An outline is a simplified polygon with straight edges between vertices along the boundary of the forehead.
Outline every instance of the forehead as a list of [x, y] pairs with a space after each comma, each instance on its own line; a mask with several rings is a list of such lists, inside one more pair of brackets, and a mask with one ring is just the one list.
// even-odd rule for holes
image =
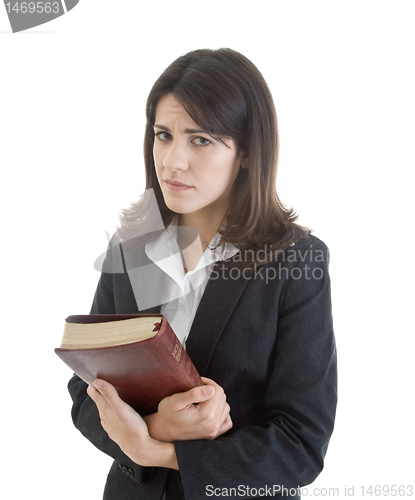
[[167, 94], [159, 99], [156, 107], [154, 127], [158, 127], [169, 132], [173, 132], [173, 128], [186, 134], [205, 133], [226, 147], [232, 149], [236, 148], [235, 143], [233, 138], [212, 133], [207, 126], [200, 125], [196, 122], [193, 119], [173, 94]]
[[171, 122], [180, 121], [189, 125], [197, 126], [197, 125], [180, 103], [172, 94], [167, 94], [160, 99], [157, 104], [156, 108], [155, 119], [156, 123], [166, 125], [168, 124], [163, 121], [169, 121]]

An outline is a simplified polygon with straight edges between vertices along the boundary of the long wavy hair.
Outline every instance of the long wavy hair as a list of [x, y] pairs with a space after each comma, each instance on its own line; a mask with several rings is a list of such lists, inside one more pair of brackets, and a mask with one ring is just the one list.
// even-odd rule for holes
[[[292, 209], [285, 208], [279, 199], [276, 189], [276, 180], [279, 144], [277, 118], [274, 103], [269, 89], [262, 75], [253, 63], [240, 53], [226, 47], [217, 50], [203, 49], [192, 51], [176, 59], [162, 74], [155, 83], [149, 94], [146, 107], [146, 126], [144, 144], [144, 155], [146, 174], [146, 189], [153, 189], [164, 225], [169, 225], [175, 215], [166, 205], [157, 178], [153, 154], [155, 113], [159, 99], [171, 93], [180, 103], [194, 121], [205, 131], [217, 140], [233, 139], [239, 151], [243, 152], [247, 159], [244, 168], [240, 169], [233, 188], [231, 201], [220, 229], [221, 243], [232, 243], [250, 258], [242, 260], [256, 261], [255, 252], [263, 251], [265, 246], [271, 251], [266, 261], [273, 259], [272, 252], [283, 250], [310, 232], [295, 223], [297, 216]], [[123, 239], [133, 238], [142, 221], [141, 217], [143, 198], [120, 214], [119, 236]]]

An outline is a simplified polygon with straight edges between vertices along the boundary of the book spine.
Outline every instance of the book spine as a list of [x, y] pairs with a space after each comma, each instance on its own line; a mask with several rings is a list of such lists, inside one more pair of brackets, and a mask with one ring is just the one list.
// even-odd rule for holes
[[184, 378], [193, 386], [205, 385], [187, 353], [168, 322], [164, 317], [161, 327], [157, 336], [158, 340], [163, 346], [167, 353], [169, 361], [172, 365], [177, 365]]

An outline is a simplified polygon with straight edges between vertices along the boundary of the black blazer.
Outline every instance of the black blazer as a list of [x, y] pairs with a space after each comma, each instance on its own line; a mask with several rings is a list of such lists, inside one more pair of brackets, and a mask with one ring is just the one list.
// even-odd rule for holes
[[[68, 385], [73, 402], [72, 416], [75, 426], [99, 449], [114, 459], [105, 488], [104, 500], [161, 500], [163, 490], [167, 487], [167, 499], [205, 500], [209, 496], [216, 498], [254, 498], [274, 494], [274, 498], [286, 498], [290, 489], [290, 498], [294, 498], [292, 489], [304, 486], [312, 482], [323, 468], [323, 461], [334, 424], [337, 396], [336, 350], [333, 332], [328, 265], [329, 254], [326, 245], [311, 234], [290, 247], [274, 261], [252, 271], [243, 273], [230, 262], [217, 262], [202, 298], [187, 340], [186, 349], [200, 374], [214, 380], [224, 388], [231, 411], [233, 429], [214, 440], [194, 440], [175, 443], [180, 473], [162, 468], [146, 468], [133, 463], [107, 435], [101, 426], [96, 406], [86, 393], [87, 385], [74, 374]], [[137, 313], [138, 309], [128, 274], [102, 272], [90, 313]], [[107, 266], [113, 258], [113, 251], [108, 250], [106, 260]], [[160, 312], [159, 306], [140, 312]], [[138, 252], [145, 261], [144, 253]]]

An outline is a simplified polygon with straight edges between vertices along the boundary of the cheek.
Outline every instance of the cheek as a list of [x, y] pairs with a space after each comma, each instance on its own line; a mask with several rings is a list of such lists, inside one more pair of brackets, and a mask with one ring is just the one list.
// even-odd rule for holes
[[198, 171], [203, 175], [207, 176], [207, 172], [211, 176], [215, 176], [218, 180], [223, 179], [231, 175], [232, 165], [232, 160], [229, 155], [221, 151], [220, 154], [217, 153], [213, 155], [207, 155], [198, 159]]
[[155, 162], [155, 169], [157, 178], [160, 179], [160, 173], [161, 173], [157, 163], [155, 159], [154, 164]]
[[153, 157], [155, 168], [157, 178], [160, 180], [161, 171], [163, 167], [162, 166], [162, 159], [160, 158], [160, 154], [154, 149], [153, 150]]
[[211, 175], [217, 182], [224, 186], [232, 184], [235, 180], [239, 171], [240, 165], [235, 159], [234, 155], [225, 155], [217, 161], [212, 164], [210, 169]]

